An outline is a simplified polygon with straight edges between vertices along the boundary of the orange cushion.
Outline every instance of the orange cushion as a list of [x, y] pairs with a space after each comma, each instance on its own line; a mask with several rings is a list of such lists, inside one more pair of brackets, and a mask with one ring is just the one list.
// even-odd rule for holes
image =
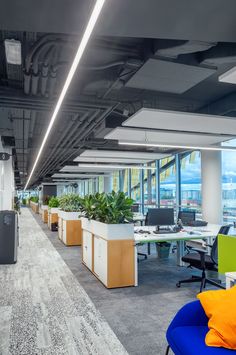
[[236, 285], [230, 289], [226, 290], [215, 290], [203, 292], [197, 295], [197, 297], [200, 301], [202, 306], [204, 309], [206, 314], [209, 319], [208, 326], [210, 330], [209, 331], [206, 336], [205, 341], [207, 346], [221, 347], [236, 350]]

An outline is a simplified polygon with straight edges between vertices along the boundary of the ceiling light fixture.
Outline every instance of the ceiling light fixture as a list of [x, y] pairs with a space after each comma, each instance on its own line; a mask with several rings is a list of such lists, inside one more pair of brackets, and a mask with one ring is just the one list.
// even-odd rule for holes
[[25, 191], [28, 186], [36, 167], [42, 152], [57, 116], [64, 99], [69, 87], [84, 52], [98, 18], [104, 4], [106, 0], [97, 0], [91, 15], [88, 23], [77, 51], [69, 72], [62, 90], [51, 118], [46, 132], [42, 142], [38, 153], [36, 158], [32, 169], [24, 189]]
[[234, 67], [227, 71], [221, 75], [219, 76], [218, 81], [223, 82], [224, 82], [232, 84], [236, 84], [236, 66], [234, 66]]
[[151, 170], [154, 168], [149, 166], [133, 165], [115, 165], [97, 164], [87, 164], [83, 163], [78, 165], [78, 166], [82, 168], [93, 168], [110, 169], [135, 169], [142, 170], [144, 169]]
[[11, 39], [5, 39], [4, 43], [5, 47], [6, 60], [8, 64], [19, 65], [23, 64], [22, 63], [21, 54], [21, 42], [17, 40]]
[[205, 146], [201, 146], [181, 145], [176, 145], [156, 143], [150, 143], [132, 142], [128, 142], [118, 141], [119, 145], [137, 146], [148, 147], [168, 148], [181, 149], [200, 150], [219, 151], [236, 151], [236, 147], [227, 147]]

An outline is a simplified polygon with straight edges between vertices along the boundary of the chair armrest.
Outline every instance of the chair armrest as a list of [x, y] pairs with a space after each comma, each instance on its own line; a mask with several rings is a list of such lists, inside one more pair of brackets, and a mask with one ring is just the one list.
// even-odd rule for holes
[[167, 332], [167, 338], [168, 340], [168, 335], [170, 335], [171, 331], [177, 327], [190, 326], [203, 326], [207, 325], [208, 321], [208, 319], [203, 309], [199, 300], [197, 300], [183, 306], [177, 313], [172, 321], [169, 326]]
[[207, 250], [199, 248], [192, 248], [192, 250], [198, 252], [200, 254], [207, 254]]
[[212, 248], [214, 246], [210, 244], [205, 244], [205, 246]]
[[204, 249], [196, 248], [192, 248], [192, 250], [198, 252], [200, 254], [201, 268], [204, 268], [205, 270], [205, 256], [207, 253], [208, 252]]

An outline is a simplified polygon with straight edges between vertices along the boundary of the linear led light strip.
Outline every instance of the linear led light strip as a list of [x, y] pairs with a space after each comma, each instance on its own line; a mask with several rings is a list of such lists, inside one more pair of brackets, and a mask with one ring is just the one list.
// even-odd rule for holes
[[213, 147], [207, 146], [201, 146], [181, 145], [175, 145], [167, 144], [151, 143], [131, 142], [127, 142], [119, 141], [119, 145], [137, 146], [150, 147], [168, 148], [183, 149], [200, 150], [219, 151], [236, 151], [236, 147], [221, 147], [211, 146]]
[[77, 166], [85, 168], [96, 168], [113, 169], [136, 169], [141, 170], [145, 169], [149, 170], [153, 170], [154, 168], [149, 166], [133, 165], [114, 165], [96, 164], [80, 164]]
[[69, 87], [77, 68], [79, 64], [86, 47], [96, 23], [103, 6], [106, 0], [97, 0], [91, 15], [83, 36], [77, 51], [71, 67], [60, 95], [55, 108], [44, 137], [38, 153], [26, 184], [24, 188], [25, 191], [28, 186], [36, 167], [42, 152], [57, 116], [64, 99]]

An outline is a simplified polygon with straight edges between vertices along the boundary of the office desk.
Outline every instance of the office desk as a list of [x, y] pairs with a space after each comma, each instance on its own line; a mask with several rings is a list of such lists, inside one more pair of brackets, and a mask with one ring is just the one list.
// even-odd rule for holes
[[[182, 266], [186, 265], [181, 261], [182, 257], [185, 253], [185, 241], [196, 239], [201, 239], [206, 238], [209, 244], [212, 237], [217, 237], [221, 225], [209, 224], [204, 227], [184, 227], [184, 230], [177, 233], [172, 233], [158, 234], [152, 233], [155, 227], [147, 226], [139, 227], [135, 227], [135, 231], [134, 238], [136, 244], [144, 244], [150, 242], [168, 242], [177, 241], [177, 265]], [[141, 233], [143, 234], [138, 233], [138, 230], [149, 231], [150, 234]], [[193, 232], [193, 234], [189, 234], [189, 232]]]

